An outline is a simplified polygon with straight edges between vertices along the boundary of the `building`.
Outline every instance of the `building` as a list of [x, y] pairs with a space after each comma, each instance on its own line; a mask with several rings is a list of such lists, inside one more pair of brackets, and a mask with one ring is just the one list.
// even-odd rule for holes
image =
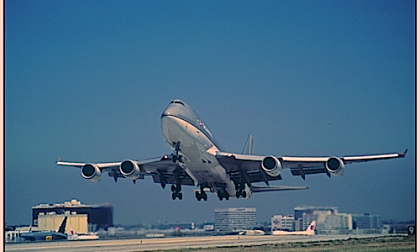
[[240, 208], [235, 208], [215, 209], [215, 230], [219, 232], [227, 232], [239, 230], [245, 230], [254, 228], [256, 225], [256, 208], [249, 208], [244, 207]]
[[58, 215], [53, 212], [46, 215], [43, 213], [38, 214], [38, 230], [43, 230], [54, 231], [58, 230], [59, 227], [63, 221], [63, 220], [67, 215], [67, 220], [65, 229], [65, 233], [69, 234], [72, 231], [76, 233], [80, 233], [84, 234], [88, 233], [88, 220], [87, 214], [62, 214]]
[[74, 199], [69, 202], [67, 202], [56, 204], [40, 204], [36, 206], [32, 207], [32, 225], [37, 226], [39, 225], [39, 215], [44, 216], [56, 214], [56, 215], [60, 215], [64, 214], [69, 215], [82, 214], [87, 215], [88, 228], [88, 232], [94, 232], [100, 229], [106, 229], [111, 226], [113, 226], [113, 209], [112, 205], [108, 204], [96, 205], [87, 205], [83, 204], [79, 201]]
[[308, 226], [312, 221], [316, 221], [316, 228], [317, 234], [332, 235], [342, 234], [346, 234], [350, 232], [353, 228], [352, 221], [352, 215], [350, 214], [340, 213], [332, 214], [329, 212], [320, 212], [316, 211], [312, 214], [303, 214], [303, 221], [304, 225]]
[[284, 216], [280, 215], [274, 215], [271, 219], [271, 231], [281, 230], [288, 231], [294, 231], [294, 217], [291, 215]]
[[305, 230], [309, 226], [312, 221], [316, 221], [316, 228], [317, 234], [347, 234], [353, 229], [352, 214], [338, 213], [338, 207], [318, 207], [311, 206], [307, 207], [295, 207], [295, 230]]
[[358, 230], [359, 233], [381, 233], [383, 228], [383, 224], [382, 221], [381, 216], [377, 215], [372, 215], [368, 213], [364, 213], [366, 214], [354, 214], [353, 217], [353, 222], [354, 228]]
[[[314, 212], [320, 213], [325, 212], [323, 213], [330, 214], [337, 214], [338, 212], [338, 208], [336, 207], [325, 207], [305, 206], [299, 206], [294, 208], [294, 212], [295, 228], [296, 231], [301, 231], [306, 230], [307, 226], [308, 227], [312, 220], [310, 221], [309, 222], [308, 217], [305, 222], [303, 222], [303, 218], [304, 214], [310, 215], [316, 213]], [[318, 229], [318, 222], [316, 225], [316, 229]]]
[[415, 226], [416, 224], [415, 220], [407, 221], [396, 221], [390, 220], [392, 221], [383, 221], [383, 226], [382, 233], [385, 234], [409, 234], [409, 227], [411, 226]]

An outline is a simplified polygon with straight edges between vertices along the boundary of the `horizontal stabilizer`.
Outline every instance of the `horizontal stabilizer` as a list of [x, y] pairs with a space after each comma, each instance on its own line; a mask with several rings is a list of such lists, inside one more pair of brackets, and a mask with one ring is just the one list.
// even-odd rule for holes
[[251, 189], [253, 193], [260, 192], [278, 191], [299, 190], [306, 190], [310, 188], [308, 187], [288, 186], [252, 186]]

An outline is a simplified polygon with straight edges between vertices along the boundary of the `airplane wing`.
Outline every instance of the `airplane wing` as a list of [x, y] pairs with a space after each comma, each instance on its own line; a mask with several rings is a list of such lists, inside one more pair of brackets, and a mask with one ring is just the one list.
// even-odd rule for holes
[[[137, 166], [139, 173], [136, 179], [144, 179], [144, 176], [152, 176], [155, 183], [160, 183], [164, 188], [166, 184], [176, 184], [178, 180], [181, 185], [194, 185], [194, 180], [176, 163], [172, 162], [172, 154], [161, 157], [138, 161], [134, 160], [128, 160], [119, 162], [99, 163], [64, 162], [60, 160], [56, 162], [57, 165], [66, 166], [70, 166], [83, 169], [86, 166], [92, 166], [95, 170], [92, 175], [92, 182], [98, 181], [102, 173], [107, 172], [109, 177], [113, 177], [116, 182], [118, 178], [129, 178], [131, 177], [123, 174], [120, 169], [121, 164], [125, 162], [129, 162], [133, 164], [133, 167]], [[82, 174], [85, 178], [90, 179], [90, 177], [86, 177]], [[96, 175], [97, 180], [93, 180]]]
[[279, 191], [298, 190], [306, 190], [310, 188], [308, 187], [289, 186], [251, 186], [251, 190], [253, 193], [262, 192]]
[[[336, 176], [341, 176], [344, 171], [344, 165], [348, 164], [373, 161], [405, 157], [407, 150], [403, 153], [378, 154], [376, 155], [350, 156], [340, 157], [292, 157], [286, 156], [276, 157], [280, 163], [283, 170], [289, 168], [293, 176], [301, 176], [304, 180], [306, 175], [325, 173], [329, 176], [332, 174]], [[216, 156], [220, 163], [227, 171], [235, 182], [244, 181], [249, 184], [257, 182], [264, 182], [268, 185], [269, 181], [282, 179], [280, 173], [276, 176], [269, 176], [263, 169], [261, 165], [262, 162], [266, 156], [248, 155], [236, 154], [232, 153], [218, 152]], [[341, 169], [341, 174], [334, 174], [332, 170], [327, 169], [327, 165], [330, 161], [334, 163]]]

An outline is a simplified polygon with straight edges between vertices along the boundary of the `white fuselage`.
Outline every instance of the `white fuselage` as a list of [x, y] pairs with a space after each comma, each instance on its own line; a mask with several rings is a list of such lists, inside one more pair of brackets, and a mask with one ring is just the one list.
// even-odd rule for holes
[[[161, 127], [163, 136], [168, 145], [175, 151], [174, 143], [179, 143], [179, 155], [182, 156], [182, 160], [179, 164], [187, 173], [195, 181], [196, 185], [208, 187], [213, 191], [226, 191], [230, 196], [234, 196], [236, 193], [235, 185], [226, 171], [219, 163], [215, 156], [219, 149], [212, 140], [212, 136], [210, 132], [193, 111], [187, 111], [191, 108], [176, 107], [183, 105], [174, 104], [169, 106], [164, 112], [161, 119]], [[182, 113], [184, 108], [190, 117], [182, 116], [178, 114], [180, 108]]]
[[310, 236], [315, 235], [315, 226], [316, 222], [314, 221], [311, 222], [311, 223], [305, 231], [294, 231], [290, 232], [288, 231], [284, 231], [278, 230], [272, 231], [272, 235], [305, 235]]
[[300, 231], [291, 232], [287, 231], [274, 231], [273, 230], [272, 235], [305, 235], [309, 236], [314, 235], [314, 232]]

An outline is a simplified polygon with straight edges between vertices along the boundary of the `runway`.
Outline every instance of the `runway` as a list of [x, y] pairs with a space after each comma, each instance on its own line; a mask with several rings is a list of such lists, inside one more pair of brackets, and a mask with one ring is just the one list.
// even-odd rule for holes
[[219, 236], [197, 237], [160, 238], [148, 239], [109, 240], [81, 241], [46, 242], [32, 243], [6, 244], [5, 251], [30, 251], [34, 252], [39, 251], [62, 251], [66, 252], [73, 251], [143, 251], [196, 248], [203, 248], [228, 246], [255, 245], [296, 242], [325, 241], [336, 240], [341, 240], [351, 238], [358, 238], [377, 237], [382, 235], [339, 235], [293, 236], [274, 236], [270, 235], [258, 236]]

